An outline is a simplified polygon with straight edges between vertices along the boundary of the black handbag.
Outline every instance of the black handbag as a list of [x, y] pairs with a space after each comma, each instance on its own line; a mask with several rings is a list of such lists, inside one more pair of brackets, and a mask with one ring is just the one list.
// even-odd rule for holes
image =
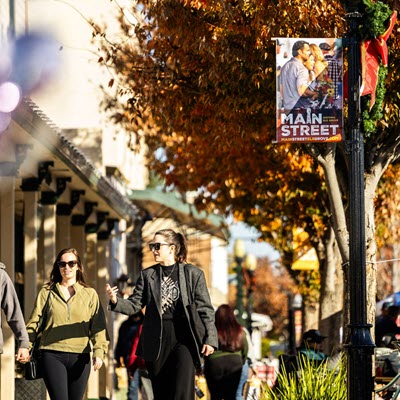
[[186, 307], [189, 315], [189, 321], [196, 341], [199, 357], [201, 357], [201, 351], [204, 343], [203, 343], [206, 332], [206, 330], [202, 320], [198, 312], [196, 305], [194, 301], [193, 294], [190, 288], [187, 271], [184, 267], [185, 272], [185, 276], [187, 291], [188, 293], [189, 303]]
[[30, 354], [30, 361], [24, 364], [24, 376], [26, 380], [36, 380], [42, 378], [41, 359], [41, 352], [39, 348], [40, 342], [40, 335], [44, 328], [46, 320], [48, 306], [51, 290], [50, 290], [44, 307], [38, 323], [38, 327], [36, 337], [31, 349]]
[[39, 349], [36, 353], [31, 353], [31, 356], [30, 361], [24, 364], [24, 375], [26, 380], [34, 380], [42, 378], [42, 372], [40, 362], [41, 364], [41, 353]]

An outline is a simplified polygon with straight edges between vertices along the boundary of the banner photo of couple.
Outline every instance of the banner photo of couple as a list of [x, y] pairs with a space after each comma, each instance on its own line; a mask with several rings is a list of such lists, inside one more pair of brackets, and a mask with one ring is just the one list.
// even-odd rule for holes
[[342, 39], [322, 38], [275, 38], [276, 46], [276, 102], [277, 114], [276, 125], [277, 129], [276, 142], [338, 142], [343, 140], [343, 56]]

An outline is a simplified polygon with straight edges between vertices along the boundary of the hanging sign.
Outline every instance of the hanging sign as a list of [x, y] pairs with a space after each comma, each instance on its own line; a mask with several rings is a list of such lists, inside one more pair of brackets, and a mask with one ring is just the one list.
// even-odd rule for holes
[[276, 138], [277, 142], [337, 142], [343, 140], [343, 68], [342, 45], [341, 39], [321, 39], [311, 38], [307, 39], [295, 38], [276, 38], [276, 96], [277, 118], [276, 123], [277, 133]]

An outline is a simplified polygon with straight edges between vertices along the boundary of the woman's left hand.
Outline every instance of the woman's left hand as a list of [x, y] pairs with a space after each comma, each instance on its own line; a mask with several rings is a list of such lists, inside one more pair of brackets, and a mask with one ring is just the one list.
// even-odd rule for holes
[[94, 357], [93, 360], [93, 366], [95, 371], [99, 370], [101, 367], [103, 363], [102, 359], [99, 357]]
[[208, 356], [212, 354], [214, 351], [214, 347], [211, 346], [207, 344], [204, 344], [202, 350], [202, 352], [201, 352], [204, 356]]

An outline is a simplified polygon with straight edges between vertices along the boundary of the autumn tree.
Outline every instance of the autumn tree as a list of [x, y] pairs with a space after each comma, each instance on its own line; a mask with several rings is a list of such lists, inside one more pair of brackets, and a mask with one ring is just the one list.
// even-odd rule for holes
[[[275, 49], [272, 38], [285, 36], [296, 37], [342, 37], [345, 32], [344, 12], [339, 1], [305, 0], [192, 1], [163, 0], [155, 1], [139, 0], [132, 4], [132, 14], [136, 16], [134, 22], [122, 12], [120, 22], [123, 35], [119, 43], [109, 42], [104, 30], [94, 25], [96, 35], [101, 36], [102, 63], [114, 74], [109, 84], [116, 92], [105, 98], [105, 108], [116, 122], [122, 124], [131, 135], [131, 146], [145, 142], [149, 152], [149, 168], [164, 178], [166, 187], [183, 192], [193, 191], [197, 193], [196, 206], [200, 209], [232, 215], [256, 227], [282, 253], [285, 264], [289, 267], [292, 261], [292, 231], [299, 227], [307, 231], [320, 259], [322, 283], [321, 321], [336, 314], [341, 305], [341, 271], [348, 269], [349, 253], [347, 220], [349, 182], [346, 143], [295, 145], [278, 145], [273, 143], [275, 132]], [[374, 216], [374, 199], [378, 183], [388, 166], [399, 157], [399, 136], [397, 124], [399, 110], [397, 70], [399, 65], [399, 38], [390, 39], [390, 63], [383, 114], [378, 113], [365, 140], [365, 176], [368, 300], [368, 316], [371, 323], [374, 315], [376, 272], [375, 262], [376, 250]], [[396, 2], [389, 1], [393, 8]]]
[[377, 300], [382, 300], [393, 293], [400, 290], [400, 249], [397, 238], [400, 236], [400, 222], [399, 218], [400, 204], [400, 183], [398, 180], [400, 164], [390, 165], [379, 185], [377, 191], [376, 206], [377, 210], [376, 217], [376, 225], [377, 223], [376, 235], [379, 251], [377, 268], [379, 279], [377, 282]]
[[273, 327], [272, 336], [279, 337], [287, 329], [288, 321], [288, 295], [295, 291], [294, 281], [290, 277], [286, 269], [276, 265], [271, 265], [269, 258], [262, 258], [258, 260], [258, 265], [255, 272], [254, 309], [256, 312], [270, 316], [273, 322]]

